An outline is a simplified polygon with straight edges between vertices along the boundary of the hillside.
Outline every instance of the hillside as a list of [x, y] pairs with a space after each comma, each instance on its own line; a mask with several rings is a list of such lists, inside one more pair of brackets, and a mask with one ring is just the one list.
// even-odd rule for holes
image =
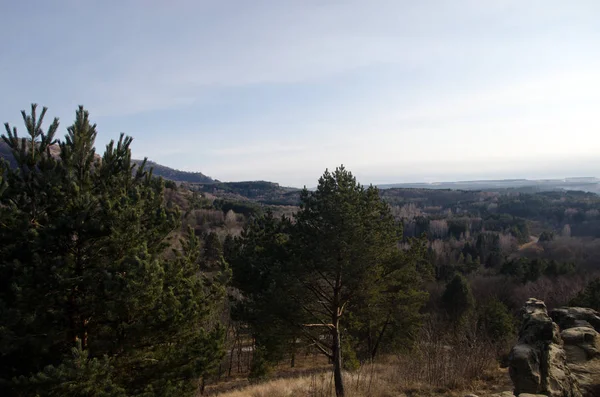
[[265, 181], [226, 182], [220, 182], [216, 181], [216, 183], [210, 184], [192, 184], [188, 186], [191, 190], [212, 194], [218, 197], [231, 200], [248, 200], [270, 205], [290, 205], [294, 206], [298, 204], [300, 189], [288, 187], [282, 187], [277, 183]]
[[[154, 176], [160, 176], [165, 179], [177, 182], [198, 183], [209, 184], [219, 182], [199, 172], [191, 172], [178, 170], [157, 163], [149, 160], [145, 163], [147, 168], [152, 168]], [[137, 164], [141, 164], [143, 160], [131, 160]]]
[[[152, 168], [154, 176], [160, 176], [165, 179], [177, 182], [198, 183], [208, 184], [217, 182], [219, 182], [199, 172], [190, 172], [177, 170], [148, 160], [146, 164], [146, 168]], [[12, 168], [16, 166], [13, 156], [9, 147], [3, 140], [0, 140], [0, 158], [6, 159]], [[59, 155], [58, 145], [53, 145], [52, 151], [55, 156]], [[141, 164], [143, 160], [131, 160], [137, 165]]]
[[0, 139], [0, 158], [4, 159], [8, 162], [11, 167], [15, 167], [16, 165], [10, 149], [3, 140]]
[[[0, 159], [5, 159], [11, 167], [16, 167], [17, 165], [12, 154], [11, 150], [7, 144], [0, 137]], [[59, 145], [51, 145], [50, 152], [53, 157], [58, 158], [60, 155]]]

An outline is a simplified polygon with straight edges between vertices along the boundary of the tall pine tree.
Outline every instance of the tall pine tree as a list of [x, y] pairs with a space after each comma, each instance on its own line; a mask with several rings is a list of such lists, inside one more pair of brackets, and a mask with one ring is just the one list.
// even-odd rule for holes
[[326, 171], [320, 179], [317, 191], [302, 191], [300, 209], [293, 222], [283, 217], [280, 221], [269, 214], [251, 221], [234, 244], [229, 240], [228, 256], [232, 263], [234, 284], [243, 295], [237, 307], [240, 319], [249, 323], [257, 342], [257, 366], [281, 359], [283, 351], [293, 351], [297, 338], [303, 338], [333, 362], [336, 396], [344, 396], [343, 357], [352, 358], [355, 349], [367, 359], [375, 356], [381, 347], [394, 348], [412, 338], [420, 320], [418, 313], [427, 296], [419, 289], [428, 271], [424, 258], [424, 243], [414, 239], [411, 250], [403, 253], [398, 246], [401, 230], [394, 220], [386, 203], [382, 201], [376, 188], [361, 186], [349, 171], [341, 167], [332, 172]]
[[340, 397], [345, 395], [342, 370], [342, 337], [346, 312], [354, 301], [370, 294], [386, 276], [386, 265], [396, 256], [399, 230], [386, 203], [382, 201], [376, 187], [363, 188], [351, 173], [342, 166], [332, 172], [326, 171], [320, 179], [316, 191], [311, 192], [306, 189], [302, 192], [300, 210], [297, 214], [293, 237], [297, 262], [293, 270], [300, 292], [295, 298], [302, 303], [303, 311], [311, 323], [320, 324], [329, 332], [331, 344], [327, 345], [317, 336], [313, 335], [313, 342], [334, 362], [334, 376], [336, 395]]
[[170, 233], [179, 226], [180, 213], [163, 205], [163, 181], [152, 176], [143, 165], [134, 170], [130, 150], [131, 138], [123, 136], [108, 145], [102, 158], [95, 153], [96, 126], [90, 123], [88, 112], [80, 107], [63, 143], [54, 146], [58, 122], [56, 118], [45, 133], [42, 127], [45, 107], [38, 118], [34, 104], [30, 115], [22, 112], [28, 135], [22, 138], [6, 124], [7, 134], [2, 137], [11, 148], [19, 168], [6, 170], [6, 188], [0, 199], [0, 219], [3, 223], [0, 233], [0, 338], [2, 342], [0, 360], [0, 395], [87, 395], [167, 396], [193, 393], [196, 379], [212, 370], [220, 357], [223, 332], [219, 326], [206, 327], [206, 321], [223, 295], [227, 269], [209, 275], [199, 272], [200, 244], [193, 234], [182, 242], [182, 251], [166, 256]]

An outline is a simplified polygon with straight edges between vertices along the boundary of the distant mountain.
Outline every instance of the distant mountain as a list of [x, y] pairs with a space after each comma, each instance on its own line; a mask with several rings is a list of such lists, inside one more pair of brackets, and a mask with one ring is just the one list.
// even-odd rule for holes
[[17, 165], [15, 161], [11, 151], [8, 145], [0, 138], [0, 158], [5, 159], [9, 164], [12, 168], [16, 167]]
[[[190, 172], [177, 170], [151, 161], [147, 161], [146, 168], [152, 168], [154, 176], [160, 176], [165, 179], [177, 182], [197, 183], [208, 184], [219, 182], [199, 172]], [[16, 167], [16, 163], [9, 147], [4, 141], [0, 139], [0, 158], [7, 160], [11, 167]], [[53, 145], [51, 148], [51, 152], [53, 156], [58, 157], [60, 153], [58, 145]], [[143, 160], [131, 160], [137, 165], [141, 164]]]
[[[10, 148], [4, 141], [1, 137], [0, 140], [0, 158], [6, 160], [9, 164], [9, 166], [13, 168], [17, 166], [17, 164]], [[50, 154], [55, 158], [60, 158], [60, 149], [58, 145], [52, 145], [50, 148]]]
[[[146, 163], [146, 168], [153, 168], [153, 175], [162, 177], [165, 179], [177, 182], [197, 183], [206, 184], [210, 184], [218, 182], [218, 180], [216, 180], [199, 172], [194, 172], [182, 171], [165, 166], [149, 160]], [[138, 165], [141, 164], [143, 160], [131, 160]]]

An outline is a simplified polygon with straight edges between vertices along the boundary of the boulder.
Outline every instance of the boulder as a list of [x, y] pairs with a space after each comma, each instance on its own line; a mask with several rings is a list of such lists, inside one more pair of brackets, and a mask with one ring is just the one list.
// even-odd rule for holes
[[600, 313], [592, 309], [577, 307], [565, 307], [553, 310], [550, 314], [553, 319], [562, 328], [561, 337], [564, 342], [564, 347], [570, 369], [577, 379], [583, 393], [587, 396], [600, 396]]
[[559, 327], [552, 320], [548, 314], [546, 306], [543, 301], [535, 299], [529, 299], [521, 311], [522, 317], [522, 324], [517, 345], [513, 347], [509, 355], [509, 373], [515, 387], [514, 395], [527, 394], [542, 394], [552, 397], [581, 397], [581, 392], [577, 381], [567, 365], [567, 359], [560, 333]]
[[600, 341], [598, 332], [593, 328], [585, 326], [564, 329], [561, 333], [561, 337], [564, 342], [564, 348], [567, 354], [567, 361], [570, 363], [581, 363], [595, 358], [600, 356]]
[[561, 330], [579, 327], [586, 327], [591, 328], [600, 333], [600, 313], [592, 309], [579, 307], [563, 307], [551, 311], [550, 315], [554, 322], [558, 324]]

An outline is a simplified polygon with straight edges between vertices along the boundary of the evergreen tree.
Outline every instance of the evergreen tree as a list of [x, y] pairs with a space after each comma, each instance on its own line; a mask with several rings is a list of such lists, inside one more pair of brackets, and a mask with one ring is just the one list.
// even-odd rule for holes
[[548, 262], [548, 264], [544, 271], [545, 275], [553, 277], [557, 277], [558, 276], [572, 273], [576, 267], [575, 263], [571, 262], [564, 262], [560, 263], [553, 259]]
[[479, 326], [484, 331], [487, 336], [497, 343], [501, 343], [507, 341], [514, 333], [515, 329], [514, 318], [510, 313], [506, 305], [497, 299], [492, 299], [479, 308]]
[[479, 234], [476, 243], [476, 248], [478, 252], [478, 256], [480, 257], [482, 264], [488, 267], [499, 267], [502, 263], [502, 257], [500, 247], [499, 237], [498, 233], [490, 232], [484, 232]]
[[591, 308], [595, 310], [600, 310], [600, 277], [591, 282], [571, 300], [569, 304], [572, 306], [577, 306], [582, 307]]
[[296, 289], [292, 288], [295, 300], [301, 302], [302, 311], [309, 323], [320, 325], [330, 334], [331, 344], [327, 345], [316, 335], [308, 335], [319, 349], [333, 361], [335, 390], [338, 397], [344, 396], [342, 368], [342, 336], [346, 311], [355, 300], [371, 294], [371, 290], [377, 287], [386, 276], [386, 265], [392, 261], [397, 253], [397, 241], [401, 235], [386, 203], [381, 200], [377, 189], [372, 186], [366, 189], [358, 183], [351, 173], [342, 166], [332, 172], [326, 171], [320, 179], [316, 191], [310, 192], [305, 188], [301, 194], [300, 210], [296, 215], [293, 238], [296, 262], [293, 270]]
[[467, 254], [464, 260], [464, 264], [465, 272], [466, 273], [468, 274], [476, 271], [479, 267], [479, 262], [476, 257], [474, 260], [471, 254]]
[[525, 279], [525, 275], [528, 270], [529, 264], [530, 261], [526, 258], [516, 258], [505, 262], [502, 266], [500, 270], [500, 274], [508, 275], [516, 278], [522, 281]]
[[[22, 138], [6, 124], [7, 135], [2, 137], [12, 150], [19, 168], [6, 171], [6, 190], [0, 198], [0, 218], [5, 224], [0, 231], [0, 324], [1, 355], [0, 360], [0, 394], [10, 396], [31, 390], [40, 395], [110, 395], [109, 390], [131, 396], [165, 396], [193, 392], [195, 379], [211, 370], [221, 355], [222, 328], [205, 324], [215, 305], [223, 295], [227, 269], [210, 277], [198, 272], [199, 243], [193, 235], [182, 243], [183, 249], [168, 260], [165, 254], [170, 233], [179, 227], [179, 211], [165, 208], [163, 201], [164, 181], [152, 177], [143, 164], [134, 173], [130, 150], [131, 138], [122, 136], [108, 145], [102, 158], [95, 154], [96, 125], [90, 123], [88, 112], [80, 107], [64, 141], [54, 146], [58, 120], [54, 121], [45, 133], [42, 128], [45, 107], [38, 118], [34, 104], [30, 116], [22, 112], [29, 137]], [[70, 379], [74, 387], [65, 390], [64, 379]]]
[[71, 357], [66, 357], [58, 367], [48, 366], [42, 371], [28, 378], [23, 376], [16, 379], [14, 383], [20, 389], [24, 395], [43, 395], [51, 397], [75, 397], [86, 396], [109, 397], [126, 397], [127, 395], [124, 389], [115, 384], [113, 377], [115, 371], [107, 357], [101, 359], [90, 358], [87, 350], [82, 350], [80, 342], [77, 346], [72, 348]]
[[546, 272], [547, 262], [542, 259], [536, 258], [529, 261], [525, 269], [525, 273], [523, 279], [524, 283], [536, 281], [538, 279]]
[[452, 323], [457, 327], [461, 325], [472, 310], [474, 306], [474, 300], [469, 283], [462, 275], [456, 274], [452, 280], [447, 285], [442, 297], [442, 303]]
[[353, 348], [360, 360], [374, 360], [380, 351], [393, 352], [409, 348], [417, 336], [422, 322], [420, 311], [428, 299], [428, 295], [424, 290], [424, 282], [433, 279], [433, 268], [426, 259], [427, 249], [427, 240], [423, 238], [419, 239], [414, 238], [409, 240], [410, 249], [406, 251], [397, 251], [395, 255], [391, 257], [389, 262], [383, 264], [383, 276], [380, 281], [364, 291], [348, 304], [347, 317], [344, 325], [347, 337], [351, 338]]
[[218, 236], [215, 232], [210, 232], [205, 236], [204, 240], [202, 260], [205, 269], [218, 269], [223, 267], [225, 259], [224, 260], [223, 247]]
[[399, 251], [397, 244], [401, 237], [401, 230], [395, 222], [386, 203], [382, 201], [375, 187], [363, 188], [348, 171], [341, 167], [331, 173], [326, 171], [320, 179], [317, 191], [311, 192], [305, 189], [301, 194], [301, 205], [294, 222], [285, 218], [277, 219], [271, 214], [251, 220], [234, 244], [229, 239], [227, 259], [232, 263], [234, 286], [242, 293], [234, 314], [249, 324], [257, 346], [252, 376], [263, 376], [269, 364], [282, 358], [284, 352], [294, 349], [296, 339], [303, 337], [333, 362], [336, 395], [344, 396], [342, 369], [355, 366], [357, 352], [367, 358], [373, 357], [381, 347], [391, 348], [408, 342], [414, 335], [420, 320], [419, 310], [426, 298], [419, 286], [433, 273], [425, 258], [426, 249], [425, 240], [416, 240], [408, 252]]
[[223, 245], [223, 255], [225, 259], [228, 263], [232, 263], [232, 259], [235, 257], [237, 249], [237, 244], [236, 240], [231, 234], [227, 234], [224, 240]]
[[294, 283], [290, 269], [291, 253], [290, 241], [291, 223], [287, 218], [276, 219], [271, 212], [267, 212], [264, 216], [250, 220], [236, 241], [235, 247], [229, 247], [227, 259], [231, 262], [233, 273], [232, 285], [242, 293], [243, 297], [235, 302], [232, 313], [233, 318], [247, 323], [255, 340], [256, 348], [250, 378], [262, 378], [268, 374], [273, 364], [282, 359], [285, 352], [290, 350], [290, 343], [294, 343], [300, 333], [298, 325], [302, 323], [299, 301], [294, 300], [290, 288]]
[[538, 239], [539, 242], [549, 242], [554, 240], [555, 236], [554, 232], [550, 231], [543, 231], [540, 235]]

